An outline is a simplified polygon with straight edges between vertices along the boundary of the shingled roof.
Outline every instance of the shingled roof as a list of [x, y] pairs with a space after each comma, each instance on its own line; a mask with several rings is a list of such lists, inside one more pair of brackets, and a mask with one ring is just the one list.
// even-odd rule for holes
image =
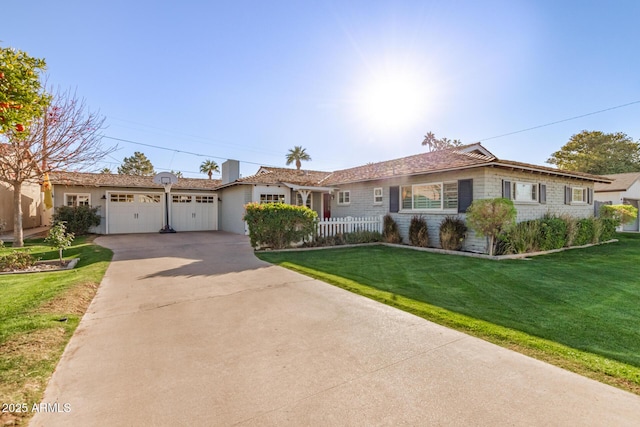
[[[114, 174], [73, 172], [52, 172], [49, 177], [52, 184], [57, 185], [79, 186], [90, 187], [111, 187], [134, 188], [152, 188], [163, 189], [162, 185], [154, 183], [152, 176], [141, 176]], [[173, 189], [192, 190], [213, 190], [221, 184], [220, 180], [199, 179], [189, 178], [179, 178], [177, 183], [172, 186]]]
[[285, 183], [303, 186], [317, 186], [324, 179], [332, 173], [330, 172], [307, 170], [300, 170], [288, 168], [282, 168], [265, 166], [261, 166], [256, 174], [238, 179], [233, 183], [252, 184], [278, 184]]
[[605, 192], [622, 191], [626, 191], [638, 180], [640, 180], [640, 172], [633, 172], [627, 173], [605, 175], [603, 176], [613, 181], [611, 184], [603, 184], [597, 183], [594, 188], [594, 192]]
[[322, 185], [333, 185], [381, 179], [397, 176], [406, 176], [479, 166], [488, 164], [497, 158], [478, 144], [471, 144], [465, 146], [419, 154], [392, 160], [369, 164], [357, 167], [337, 171], [332, 174], [326, 180], [322, 181]]

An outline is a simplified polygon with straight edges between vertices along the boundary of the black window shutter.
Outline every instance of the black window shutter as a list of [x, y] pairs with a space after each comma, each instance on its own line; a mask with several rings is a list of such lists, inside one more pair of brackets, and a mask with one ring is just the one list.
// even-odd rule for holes
[[397, 213], [399, 210], [399, 186], [391, 186], [390, 189], [390, 197], [389, 212], [393, 213]]
[[473, 179], [468, 179], [464, 180], [458, 180], [458, 213], [465, 213], [468, 208], [473, 202]]
[[570, 204], [571, 202], [571, 187], [567, 186], [565, 186], [565, 198], [564, 203], [566, 204]]
[[539, 184], [539, 203], [544, 204], [546, 204], [546, 184]]
[[502, 188], [502, 197], [507, 199], [511, 199], [511, 182], [506, 180], [503, 180], [502, 183], [503, 183]]

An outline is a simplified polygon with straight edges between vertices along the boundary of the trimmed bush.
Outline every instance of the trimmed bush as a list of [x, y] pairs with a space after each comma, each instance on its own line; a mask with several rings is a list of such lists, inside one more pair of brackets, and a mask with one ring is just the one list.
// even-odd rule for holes
[[32, 266], [36, 264], [37, 259], [30, 254], [28, 250], [24, 250], [22, 251], [12, 251], [11, 253], [1, 256], [0, 257], [0, 271], [5, 271], [22, 270]]
[[243, 218], [248, 224], [251, 245], [255, 248], [262, 246], [278, 249], [284, 248], [311, 237], [315, 231], [317, 220], [317, 212], [303, 206], [296, 206], [280, 203], [250, 203], [245, 206], [245, 214]]
[[577, 231], [575, 239], [572, 245], [579, 246], [589, 244], [594, 242], [595, 235], [595, 231], [594, 218], [585, 218], [577, 220]]
[[545, 216], [540, 221], [540, 234], [538, 244], [538, 250], [544, 251], [548, 250], [559, 249], [563, 247], [567, 244], [567, 233], [568, 227], [567, 223], [563, 218], [551, 216]]
[[616, 219], [612, 218], [601, 218], [597, 219], [602, 223], [602, 233], [599, 241], [606, 241], [610, 240], [614, 238], [616, 234], [616, 229], [619, 223]]
[[439, 232], [440, 244], [443, 249], [450, 250], [461, 250], [465, 236], [466, 236], [467, 228], [464, 222], [460, 217], [448, 216], [440, 223]]
[[67, 231], [77, 236], [89, 234], [89, 229], [94, 226], [99, 226], [101, 222], [101, 219], [97, 212], [99, 207], [81, 206], [61, 206], [57, 208], [53, 218], [54, 223], [65, 223]]
[[391, 216], [390, 214], [386, 214], [383, 219], [383, 231], [382, 235], [385, 242], [390, 243], [394, 243], [398, 244], [402, 242], [402, 239], [399, 232], [398, 226], [395, 220]]
[[409, 238], [411, 245], [421, 247], [428, 247], [428, 233], [426, 220], [421, 216], [413, 216], [410, 223], [409, 232]]
[[493, 255], [496, 237], [514, 225], [517, 213], [514, 205], [511, 200], [504, 198], [496, 198], [494, 199], [483, 199], [475, 200], [467, 210], [467, 221], [470, 227], [480, 235], [488, 237], [488, 249], [489, 255]]

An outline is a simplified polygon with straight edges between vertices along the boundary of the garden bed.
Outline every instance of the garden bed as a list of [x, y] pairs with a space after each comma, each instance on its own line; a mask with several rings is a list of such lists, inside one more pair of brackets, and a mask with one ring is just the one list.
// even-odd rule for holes
[[51, 260], [37, 261], [34, 266], [29, 266], [23, 269], [15, 269], [3, 271], [0, 271], [0, 275], [15, 274], [23, 274], [45, 272], [49, 272], [67, 270], [74, 268], [77, 264], [80, 258], [74, 258], [70, 260], [63, 260], [63, 264], [61, 265], [59, 260]]

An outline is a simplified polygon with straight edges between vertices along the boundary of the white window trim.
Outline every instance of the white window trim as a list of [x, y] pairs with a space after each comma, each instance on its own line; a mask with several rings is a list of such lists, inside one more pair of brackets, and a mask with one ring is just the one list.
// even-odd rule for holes
[[[540, 200], [539, 187], [539, 183], [535, 182], [517, 181], [511, 181], [511, 199], [514, 203], [523, 204], [538, 204]], [[530, 185], [533, 192], [535, 188], [536, 196], [535, 200], [531, 198], [523, 200], [516, 199], [516, 189], [518, 184], [523, 185]]]
[[[338, 191], [336, 199], [338, 207], [339, 206], [346, 206], [350, 205], [350, 199], [351, 201], [350, 194], [350, 190], [341, 190], [339, 191]], [[347, 196], [349, 200], [346, 203], [344, 200], [345, 199], [344, 195], [348, 195]], [[340, 201], [340, 197], [341, 193], [343, 196], [343, 200], [341, 203]]]
[[[284, 194], [280, 193], [260, 193], [258, 199], [258, 203], [262, 204], [269, 203], [286, 203], [286, 198]], [[270, 201], [268, 200], [262, 201], [262, 196], [271, 196], [271, 198], [277, 197], [277, 201], [272, 200]]]
[[[457, 184], [457, 180], [453, 181], [445, 181], [435, 182], [419, 183], [407, 185], [401, 185], [399, 193], [399, 213], [430, 213], [437, 212], [450, 213], [457, 212], [457, 208], [444, 208], [444, 184]], [[429, 185], [440, 185], [441, 191], [440, 208], [433, 208], [413, 209], [413, 196], [414, 192], [413, 188], [417, 186], [427, 186]], [[412, 199], [411, 197], [412, 207], [410, 208], [403, 208], [402, 191], [402, 187], [411, 187], [412, 191]]]
[[[67, 203], [67, 197], [70, 196], [77, 196], [75, 197], [86, 196], [88, 199], [88, 206], [92, 206], [91, 201], [91, 194], [89, 193], [64, 193], [63, 198], [64, 196], [63, 200], [64, 206], [69, 206]], [[75, 205], [78, 206], [80, 205]]]
[[[384, 192], [382, 187], [377, 187], [373, 189], [373, 204], [376, 205], [382, 205], [383, 203], [383, 196]], [[379, 192], [379, 194], [375, 193]], [[379, 198], [379, 200], [376, 199]]]
[[[571, 189], [571, 204], [582, 205], [587, 205], [588, 203], [588, 189], [585, 187], [570, 187]], [[582, 192], [582, 194], [583, 200], [579, 201], [578, 200], [574, 200], [574, 190], [578, 190]]]

